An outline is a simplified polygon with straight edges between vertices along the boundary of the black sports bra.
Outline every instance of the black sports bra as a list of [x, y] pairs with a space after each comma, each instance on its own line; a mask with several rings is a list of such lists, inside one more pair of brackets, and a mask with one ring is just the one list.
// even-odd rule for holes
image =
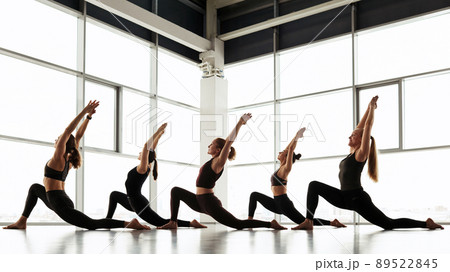
[[46, 163], [44, 171], [44, 176], [50, 178], [64, 182], [65, 181], [69, 171], [69, 161], [66, 161], [63, 171], [57, 171], [52, 168], [51, 169], [48, 165], [48, 162]]
[[220, 173], [215, 173], [212, 168], [212, 164], [213, 158], [207, 162], [200, 168], [196, 183], [196, 187], [200, 187], [210, 189], [214, 188], [215, 186], [216, 181], [219, 179], [222, 174], [224, 170], [223, 168]]
[[286, 186], [287, 184], [287, 180], [281, 179], [277, 174], [279, 170], [278, 170], [272, 174], [271, 179], [271, 185], [274, 186]]

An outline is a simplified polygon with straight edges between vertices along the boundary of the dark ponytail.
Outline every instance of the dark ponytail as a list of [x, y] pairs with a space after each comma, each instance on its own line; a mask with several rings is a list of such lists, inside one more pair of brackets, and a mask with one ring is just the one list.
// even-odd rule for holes
[[[226, 140], [222, 138], [217, 138], [214, 140], [219, 148], [223, 149], [224, 146], [226, 142]], [[236, 151], [234, 147], [231, 147], [228, 156], [228, 160], [232, 161], [233, 160], [235, 159], [236, 155]]]
[[149, 152], [148, 159], [149, 163], [155, 162], [154, 163], [153, 170], [153, 177], [156, 182], [158, 175], [158, 167], [157, 165], [156, 154], [154, 150], [150, 150]]
[[295, 163], [295, 161], [300, 159], [302, 155], [299, 153], [297, 154], [293, 153], [293, 163]]
[[68, 140], [66, 143], [66, 154], [68, 154], [70, 155], [68, 159], [69, 161], [75, 169], [79, 168], [81, 166], [82, 162], [82, 158], [80, 153], [76, 146], [75, 139], [76, 138], [72, 135], [70, 135]]

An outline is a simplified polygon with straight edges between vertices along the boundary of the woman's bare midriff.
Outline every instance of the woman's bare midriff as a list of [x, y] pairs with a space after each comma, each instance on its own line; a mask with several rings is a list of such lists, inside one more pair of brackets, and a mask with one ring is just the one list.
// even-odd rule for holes
[[277, 196], [282, 195], [287, 193], [287, 188], [284, 186], [271, 186], [271, 190], [272, 190], [274, 196]]
[[64, 184], [66, 184], [62, 181], [46, 177], [44, 177], [44, 181], [43, 181], [45, 188], [46, 192], [56, 190], [64, 190]]
[[211, 188], [196, 187], [196, 194], [198, 195], [207, 194], [214, 193], [213, 189]]

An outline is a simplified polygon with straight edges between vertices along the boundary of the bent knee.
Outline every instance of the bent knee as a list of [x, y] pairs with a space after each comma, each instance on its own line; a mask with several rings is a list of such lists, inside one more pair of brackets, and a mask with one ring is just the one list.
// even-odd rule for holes
[[171, 190], [171, 195], [179, 195], [182, 190], [183, 192], [183, 189], [179, 187], [173, 187]]
[[117, 191], [113, 191], [112, 193], [111, 191], [110, 198], [111, 199], [116, 199], [120, 198], [123, 194], [122, 192]]
[[310, 182], [308, 187], [313, 189], [318, 187], [322, 184], [318, 181], [312, 181]]
[[257, 192], [252, 192], [250, 196], [250, 199], [254, 200], [255, 199], [261, 194]]
[[37, 183], [35, 183], [31, 185], [29, 189], [29, 191], [38, 190], [36, 189], [41, 189], [42, 187], [46, 188], [42, 185]]
[[115, 191], [114, 191], [110, 193], [110, 198], [113, 198], [121, 194], [119, 193], [121, 192]]

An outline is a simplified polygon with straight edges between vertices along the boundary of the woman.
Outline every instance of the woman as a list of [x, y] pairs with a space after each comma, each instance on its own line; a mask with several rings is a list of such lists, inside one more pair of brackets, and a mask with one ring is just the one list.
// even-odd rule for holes
[[390, 230], [398, 228], [422, 228], [435, 229], [444, 228], [429, 218], [425, 221], [419, 221], [406, 218], [392, 219], [388, 217], [373, 204], [371, 198], [362, 188], [360, 179], [363, 168], [368, 158], [368, 172], [371, 179], [376, 182], [378, 177], [376, 146], [374, 138], [371, 136], [371, 132], [374, 120], [374, 112], [377, 107], [378, 95], [372, 98], [364, 115], [360, 122], [349, 138], [350, 154], [339, 164], [340, 170], [339, 177], [341, 185], [341, 190], [332, 187], [316, 181], [310, 182], [307, 197], [307, 217], [304, 222], [292, 229], [296, 229], [313, 230], [313, 217], [318, 204], [318, 198], [321, 196], [334, 206], [341, 208], [355, 211], [371, 223], [381, 227], [386, 230]]
[[[161, 226], [169, 222], [169, 219], [164, 219], [151, 209], [149, 201], [142, 195], [141, 190], [143, 183], [146, 181], [151, 169], [151, 165], [154, 161], [153, 176], [156, 181], [157, 177], [157, 166], [156, 155], [154, 150], [156, 147], [160, 138], [163, 134], [167, 125], [167, 122], [161, 126], [149, 140], [145, 143], [143, 148], [139, 155], [140, 164], [129, 171], [125, 185], [127, 194], [115, 191], [111, 193], [108, 211], [106, 218], [112, 218], [118, 203], [128, 210], [133, 211], [144, 220], [149, 223], [156, 226]], [[182, 227], [207, 228], [194, 219], [194, 220], [190, 222], [181, 220], [178, 221], [178, 225]]]
[[208, 214], [220, 223], [236, 229], [251, 228], [256, 228], [263, 227], [277, 229], [286, 229], [279, 225], [277, 221], [268, 222], [255, 220], [240, 220], [236, 218], [222, 207], [221, 201], [214, 195], [214, 189], [215, 183], [220, 177], [223, 171], [227, 159], [231, 160], [235, 158], [235, 150], [231, 145], [235, 140], [242, 125], [245, 125], [247, 121], [251, 118], [251, 114], [244, 114], [240, 119], [235, 127], [226, 139], [218, 138], [214, 140], [208, 147], [208, 153], [213, 157], [200, 168], [196, 184], [196, 195], [179, 187], [174, 187], [171, 192], [171, 217], [170, 222], [159, 228], [164, 229], [176, 229], [178, 225], [177, 220], [179, 206], [181, 201], [185, 202], [190, 208], [198, 212]]
[[[99, 105], [98, 101], [90, 101], [86, 107], [76, 117], [59, 137], [55, 142], [55, 151], [52, 158], [46, 163], [44, 173], [44, 186], [38, 184], [34, 184], [30, 187], [23, 214], [16, 223], [5, 227], [5, 229], [25, 229], [28, 218], [37, 202], [38, 198], [42, 200], [48, 208], [52, 210], [62, 219], [66, 222], [81, 228], [92, 230], [100, 228], [121, 228], [144, 229], [151, 229], [147, 226], [142, 225], [135, 219], [129, 222], [107, 219], [94, 220], [74, 208], [74, 204], [64, 191], [65, 181], [69, 171], [72, 167], [76, 169], [81, 166], [82, 159], [78, 149], [80, 142], [89, 122]], [[75, 137], [71, 134], [76, 128], [81, 120], [87, 113], [87, 116], [77, 132]]]
[[[278, 158], [280, 165], [279, 169], [272, 174], [271, 179], [271, 189], [275, 198], [271, 198], [263, 194], [256, 192], [254, 192], [250, 195], [248, 219], [253, 219], [254, 214], [257, 206], [257, 202], [259, 202], [267, 209], [275, 213], [285, 215], [291, 220], [298, 224], [304, 221], [305, 217], [297, 211], [292, 202], [287, 195], [287, 178], [292, 168], [293, 163], [301, 157], [301, 154], [295, 154], [294, 151], [296, 147], [298, 139], [302, 138], [306, 128], [301, 128], [296, 134], [285, 150], [279, 153]], [[336, 219], [330, 222], [330, 221], [322, 219], [314, 219], [314, 225], [329, 225], [337, 227], [347, 227]]]

